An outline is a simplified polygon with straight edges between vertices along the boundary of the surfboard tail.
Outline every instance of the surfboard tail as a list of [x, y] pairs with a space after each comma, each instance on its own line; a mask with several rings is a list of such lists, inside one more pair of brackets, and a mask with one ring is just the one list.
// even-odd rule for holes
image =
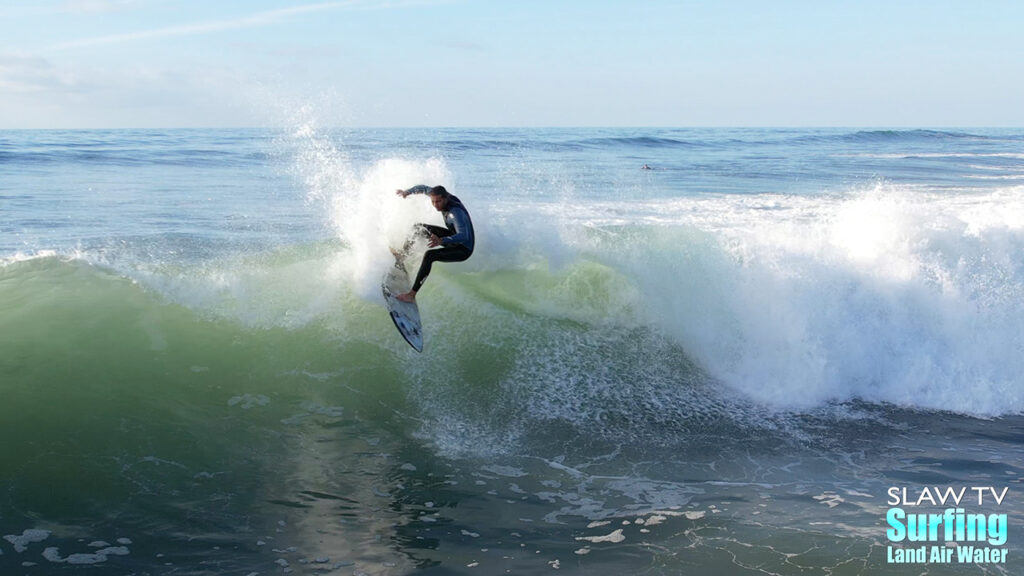
[[396, 258], [395, 266], [385, 276], [382, 282], [382, 293], [391, 318], [397, 329], [409, 345], [418, 352], [422, 353], [424, 344], [420, 316], [417, 304], [413, 302], [403, 302], [396, 299], [396, 294], [401, 293], [409, 287], [409, 276], [401, 261]]

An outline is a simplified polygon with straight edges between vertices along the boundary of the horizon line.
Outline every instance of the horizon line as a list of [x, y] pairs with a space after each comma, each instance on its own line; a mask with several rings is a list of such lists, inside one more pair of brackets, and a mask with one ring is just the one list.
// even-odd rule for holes
[[[674, 125], [670, 124], [658, 125], [649, 124], [627, 125], [594, 125], [422, 125], [388, 126], [384, 125], [348, 126], [332, 126], [318, 127], [322, 130], [459, 130], [534, 129], [538, 130], [551, 129], [699, 129], [845, 129], [909, 130], [987, 129], [1024, 129], [1024, 125], [931, 125], [838, 124], [808, 125], [714, 125], [708, 124]], [[287, 130], [295, 127], [284, 125], [262, 126], [197, 126], [127, 126], [85, 127], [30, 127], [12, 128], [0, 127], [0, 132], [7, 131], [122, 131], [137, 130], [160, 131], [187, 130]]]

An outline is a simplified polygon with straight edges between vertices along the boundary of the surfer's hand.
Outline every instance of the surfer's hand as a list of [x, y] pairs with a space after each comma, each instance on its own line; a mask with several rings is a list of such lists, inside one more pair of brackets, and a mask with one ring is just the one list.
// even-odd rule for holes
[[441, 245], [441, 240], [436, 234], [431, 234], [428, 243], [428, 247], [436, 247]]
[[408, 196], [408, 192], [404, 191], [406, 190], [397, 189], [395, 194], [404, 198]]

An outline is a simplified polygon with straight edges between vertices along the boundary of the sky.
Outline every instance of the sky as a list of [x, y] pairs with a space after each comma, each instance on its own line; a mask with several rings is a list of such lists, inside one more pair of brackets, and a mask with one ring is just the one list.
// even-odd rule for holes
[[331, 127], [738, 126], [888, 126], [897, 127], [1024, 126], [1024, 2], [981, 0], [790, 1], [326, 0], [0, 0], [0, 129], [47, 128], [269, 127], [286, 125], [305, 115]]

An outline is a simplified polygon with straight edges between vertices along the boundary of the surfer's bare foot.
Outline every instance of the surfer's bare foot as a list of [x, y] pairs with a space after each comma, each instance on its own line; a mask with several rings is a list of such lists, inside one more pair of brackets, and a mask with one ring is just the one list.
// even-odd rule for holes
[[396, 299], [403, 302], [411, 303], [415, 303], [415, 299], [416, 293], [415, 291], [410, 291], [396, 296]]

